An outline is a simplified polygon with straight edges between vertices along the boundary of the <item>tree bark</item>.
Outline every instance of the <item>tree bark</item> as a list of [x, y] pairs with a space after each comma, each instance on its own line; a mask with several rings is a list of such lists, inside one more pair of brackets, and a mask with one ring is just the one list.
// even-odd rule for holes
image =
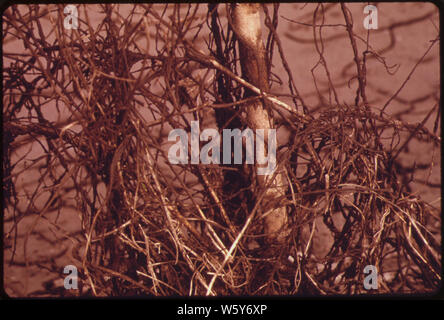
[[[269, 78], [267, 56], [265, 48], [262, 40], [262, 36], [260, 14], [260, 4], [243, 3], [233, 5], [232, 18], [233, 28], [238, 39], [239, 47], [240, 60], [243, 78], [264, 92], [269, 92]], [[252, 171], [252, 182], [257, 185], [258, 190], [265, 190], [262, 202], [266, 207], [262, 212], [264, 219], [264, 229], [267, 241], [272, 242], [282, 242], [285, 238], [286, 234], [285, 229], [287, 222], [287, 211], [285, 206], [277, 206], [275, 205], [281, 203], [286, 194], [285, 173], [276, 165], [276, 171], [270, 175], [256, 175], [257, 170]], [[274, 128], [273, 120], [271, 110], [272, 106], [270, 101], [264, 99], [251, 103], [246, 106], [247, 116], [247, 124], [252, 130], [261, 129], [265, 129], [264, 136], [265, 150], [268, 151], [268, 130]], [[245, 88], [245, 97], [257, 95], [257, 94]], [[273, 203], [271, 208], [267, 206], [267, 202]], [[258, 193], [256, 194], [256, 201], [260, 201]], [[256, 168], [262, 165], [256, 163]]]

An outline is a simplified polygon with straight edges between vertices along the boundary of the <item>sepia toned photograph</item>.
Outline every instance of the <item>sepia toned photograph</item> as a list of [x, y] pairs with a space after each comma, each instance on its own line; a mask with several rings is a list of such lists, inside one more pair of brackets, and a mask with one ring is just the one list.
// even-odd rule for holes
[[[211, 297], [434, 297], [442, 287], [440, 9], [433, 2], [273, 3], [145, 3], [47, 4], [11, 4], [2, 8], [2, 249], [3, 293], [10, 298]], [[174, 311], [179, 315], [259, 314], [266, 312], [267, 304], [217, 310], [197, 309], [186, 305]]]

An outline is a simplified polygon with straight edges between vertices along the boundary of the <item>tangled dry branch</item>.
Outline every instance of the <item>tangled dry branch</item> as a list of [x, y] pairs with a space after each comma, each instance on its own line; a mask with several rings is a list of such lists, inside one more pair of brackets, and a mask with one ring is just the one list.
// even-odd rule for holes
[[[48, 212], [74, 208], [80, 214], [83, 235], [73, 238], [72, 256], [79, 266], [86, 293], [99, 296], [122, 295], [179, 295], [358, 294], [368, 292], [362, 287], [365, 265], [375, 265], [380, 275], [379, 293], [429, 292], [437, 289], [441, 281], [440, 211], [405, 188], [411, 173], [398, 162], [398, 156], [404, 145], [398, 143], [402, 134], [439, 148], [442, 141], [436, 128], [432, 133], [422, 122], [407, 123], [371, 109], [367, 101], [365, 63], [357, 50], [351, 17], [345, 4], [341, 4], [346, 34], [350, 39], [359, 84], [354, 105], [341, 104], [331, 83], [334, 99], [319, 112], [309, 108], [299, 94], [283, 51], [278, 30], [278, 5], [264, 10], [268, 34], [267, 51], [269, 61], [281, 60], [288, 74], [288, 88], [293, 104], [286, 103], [279, 96], [257, 90], [258, 95], [246, 99], [242, 92], [256, 88], [241, 78], [236, 36], [227, 20], [228, 7], [221, 5], [163, 5], [142, 4], [133, 6], [124, 16], [116, 5], [98, 5], [101, 20], [97, 23], [90, 21], [88, 5], [81, 6], [79, 29], [68, 32], [63, 28], [63, 6], [29, 6], [25, 13], [14, 6], [4, 14], [4, 40], [17, 39], [23, 44], [23, 52], [3, 52], [8, 63], [3, 70], [3, 191], [6, 211], [18, 222], [25, 216], [35, 214], [42, 219]], [[235, 165], [173, 165], [168, 160], [168, 132], [175, 127], [190, 131], [192, 120], [200, 121], [202, 127], [243, 128], [247, 125], [244, 104], [259, 99], [270, 99], [277, 125], [289, 132], [289, 139], [278, 147], [278, 165], [285, 170], [285, 198], [262, 200], [267, 186], [252, 185], [243, 168]], [[288, 213], [288, 231], [284, 243], [268, 248], [259, 209], [285, 205]], [[320, 67], [330, 74], [322, 49], [322, 38], [316, 23], [324, 8], [320, 5], [314, 10], [312, 31], [319, 49]], [[31, 173], [39, 176], [33, 184], [23, 184], [21, 178]], [[197, 40], [204, 31], [208, 33], [206, 48]], [[52, 29], [49, 35], [43, 34], [44, 22]], [[330, 236], [324, 238], [320, 232], [321, 224]], [[438, 103], [428, 115], [438, 114]], [[384, 142], [389, 132], [392, 143]], [[4, 237], [12, 237], [13, 230]]]

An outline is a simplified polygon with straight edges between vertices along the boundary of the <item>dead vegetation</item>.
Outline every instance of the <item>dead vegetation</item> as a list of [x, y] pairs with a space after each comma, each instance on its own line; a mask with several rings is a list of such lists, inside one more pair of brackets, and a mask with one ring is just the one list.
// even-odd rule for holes
[[[344, 30], [350, 38], [350, 50], [354, 51], [358, 83], [354, 105], [342, 104], [331, 83], [331, 101], [317, 112], [305, 104], [294, 83], [281, 44], [278, 28], [278, 6], [268, 6], [265, 10], [268, 60], [279, 58], [288, 72], [288, 91], [293, 103], [286, 103], [278, 96], [265, 94], [244, 98], [243, 91], [255, 89], [241, 80], [235, 33], [227, 24], [226, 5], [160, 5], [140, 4], [121, 15], [118, 5], [99, 5], [101, 20], [97, 24], [90, 23], [88, 5], [80, 6], [79, 29], [68, 32], [63, 28], [63, 6], [29, 6], [25, 11], [13, 6], [4, 15], [3, 41], [19, 39], [25, 48], [19, 53], [4, 53], [3, 88], [3, 189], [5, 211], [18, 224], [23, 216], [37, 214], [41, 219], [49, 212], [74, 207], [81, 217], [83, 235], [74, 239], [73, 255], [79, 262], [84, 294], [97, 296], [134, 295], [302, 295], [419, 293], [434, 292], [441, 284], [441, 211], [408, 190], [406, 184], [414, 173], [398, 161], [402, 151], [412, 139], [440, 148], [439, 103], [432, 107], [424, 122], [406, 123], [370, 106], [367, 100], [365, 60], [356, 47], [351, 16], [343, 3]], [[192, 119], [220, 128], [244, 128], [247, 124], [243, 101], [271, 100], [276, 123], [289, 132], [289, 139], [278, 148], [278, 165], [286, 170], [286, 197], [265, 202], [261, 199], [267, 187], [251, 184], [241, 165], [173, 165], [168, 162], [166, 139], [171, 128], [182, 128], [189, 132]], [[275, 245], [265, 242], [262, 209], [286, 205], [288, 217], [285, 241]], [[371, 292], [363, 288], [365, 265], [376, 265], [379, 275], [379, 289]], [[33, 185], [20, 184], [20, 177], [36, 172], [39, 177]], [[432, 132], [423, 125], [429, 117], [436, 117], [436, 126]], [[318, 51], [321, 67], [329, 74], [322, 47]], [[53, 30], [46, 36], [41, 23], [43, 15]], [[318, 5], [312, 16], [315, 22], [323, 13], [323, 5]], [[197, 45], [200, 35], [210, 30], [206, 44]], [[328, 241], [319, 234], [320, 224], [331, 234]], [[14, 230], [4, 232], [5, 239], [14, 239]], [[57, 114], [47, 113], [49, 105]], [[388, 96], [388, 103], [399, 91]]]

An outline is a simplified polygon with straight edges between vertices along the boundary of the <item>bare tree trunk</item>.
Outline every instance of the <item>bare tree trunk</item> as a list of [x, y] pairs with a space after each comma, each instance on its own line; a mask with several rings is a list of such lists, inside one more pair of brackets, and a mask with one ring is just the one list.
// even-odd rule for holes
[[[269, 92], [269, 76], [267, 64], [267, 57], [262, 38], [260, 15], [260, 4], [243, 3], [234, 5], [232, 16], [233, 28], [238, 38], [240, 58], [243, 77], [249, 82], [265, 92]], [[264, 228], [269, 242], [282, 242], [286, 236], [285, 228], [287, 221], [287, 212], [285, 206], [276, 207], [276, 204], [281, 203], [286, 193], [285, 175], [281, 168], [276, 167], [276, 171], [272, 174], [268, 175], [256, 175], [257, 170], [253, 170], [252, 182], [256, 184], [259, 190], [265, 189], [265, 193], [262, 200], [262, 204], [266, 206], [262, 213], [264, 218]], [[270, 102], [264, 99], [250, 103], [246, 106], [247, 114], [247, 122], [250, 128], [254, 130], [259, 129], [264, 129], [264, 138], [265, 150], [268, 150], [268, 130], [274, 128]], [[256, 94], [246, 89], [246, 97], [256, 95]], [[273, 202], [271, 208], [267, 206], [267, 202]], [[260, 201], [258, 193], [256, 194], [256, 201]], [[261, 168], [260, 164], [256, 163], [256, 168]], [[256, 137], [256, 143], [260, 138]]]

